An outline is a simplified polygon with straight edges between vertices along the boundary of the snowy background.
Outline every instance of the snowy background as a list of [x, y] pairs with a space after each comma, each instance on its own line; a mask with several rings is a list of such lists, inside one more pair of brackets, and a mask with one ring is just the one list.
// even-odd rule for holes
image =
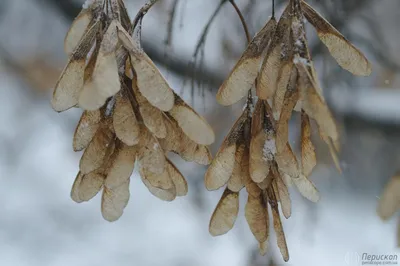
[[[56, 7], [58, 0], [52, 6], [49, 0], [0, 0], [0, 262], [0, 266], [101, 266], [105, 265], [172, 266], [248, 266], [269, 265], [271, 259], [278, 265], [313, 266], [354, 266], [362, 264], [354, 259], [354, 253], [387, 254], [400, 254], [395, 242], [396, 218], [384, 223], [376, 215], [377, 201], [386, 182], [400, 167], [400, 78], [397, 64], [400, 60], [400, 33], [398, 29], [400, 13], [400, 0], [365, 1], [350, 15], [340, 8], [339, 1], [325, 1], [347, 21], [341, 31], [362, 49], [373, 62], [374, 74], [368, 78], [355, 78], [338, 69], [324, 49], [315, 58], [327, 98], [340, 123], [343, 150], [340, 157], [344, 173], [339, 175], [333, 165], [326, 147], [316, 138], [319, 164], [311, 177], [321, 192], [321, 201], [317, 204], [308, 202], [292, 190], [293, 216], [283, 222], [290, 254], [290, 263], [283, 263], [272, 234], [270, 253], [266, 257], [257, 256], [257, 244], [245, 221], [242, 207], [234, 229], [226, 235], [215, 238], [208, 234], [209, 218], [223, 191], [207, 192], [203, 185], [203, 176], [206, 168], [177, 159], [178, 165], [189, 182], [189, 195], [169, 203], [159, 200], [151, 195], [136, 175], [132, 176], [130, 201], [121, 219], [113, 223], [106, 222], [101, 216], [99, 195], [88, 203], [76, 204], [70, 198], [69, 193], [78, 169], [80, 155], [72, 151], [72, 135], [80, 114], [77, 109], [59, 115], [51, 109], [50, 100], [52, 89], [66, 60], [63, 50], [63, 39], [70, 23], [68, 16]], [[226, 6], [212, 27], [205, 46], [207, 72], [214, 75], [205, 81], [207, 89], [204, 96], [197, 89], [195, 93], [195, 108], [206, 117], [215, 130], [218, 137], [212, 148], [214, 155], [223, 138], [242, 109], [242, 102], [231, 108], [217, 105], [214, 97], [220, 81], [230, 70], [245, 44], [244, 37], [232, 8]], [[188, 63], [202, 29], [219, 1], [213, 0], [195, 0], [182, 2], [175, 29], [172, 50], [168, 53], [173, 62], [182, 61]], [[163, 44], [171, 1], [160, 2], [145, 18], [143, 31], [145, 42], [164, 51]], [[247, 12], [253, 35], [269, 17], [269, 1], [253, 1], [256, 8]], [[160, 68], [175, 89], [180, 92], [184, 73], [170, 71], [167, 59], [163, 65], [160, 59]], [[144, 1], [127, 1], [132, 18]], [[291, 143], [296, 147], [297, 131], [293, 126]], [[190, 101], [191, 88], [184, 88], [184, 98]], [[310, 42], [317, 44], [314, 32], [310, 30]], [[247, 195], [241, 192], [241, 203], [243, 208]], [[245, 9], [247, 1], [237, 1]], [[365, 23], [364, 17], [368, 18], [373, 24]], [[293, 124], [300, 120], [294, 115]], [[81, 5], [83, 1], [71, 1]]]

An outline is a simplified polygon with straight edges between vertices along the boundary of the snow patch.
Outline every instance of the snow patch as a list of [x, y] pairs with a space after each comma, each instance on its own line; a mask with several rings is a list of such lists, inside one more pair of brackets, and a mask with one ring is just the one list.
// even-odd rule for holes
[[267, 139], [264, 144], [263, 151], [263, 160], [265, 161], [269, 161], [273, 160], [276, 153], [276, 144], [274, 139]]
[[96, 0], [86, 0], [82, 7], [83, 9], [87, 9], [92, 5], [93, 5]]

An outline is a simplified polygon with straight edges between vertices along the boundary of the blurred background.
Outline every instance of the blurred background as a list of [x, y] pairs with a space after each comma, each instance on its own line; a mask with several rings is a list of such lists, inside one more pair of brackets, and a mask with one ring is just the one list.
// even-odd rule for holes
[[[313, 29], [308, 29], [310, 47], [327, 101], [340, 124], [342, 149], [340, 158], [343, 174], [337, 173], [326, 146], [314, 132], [319, 163], [311, 177], [321, 193], [321, 201], [317, 204], [308, 202], [292, 189], [293, 214], [290, 219], [283, 221], [290, 254], [290, 263], [283, 263], [272, 234], [269, 253], [264, 258], [258, 255], [257, 244], [250, 231], [244, 217], [245, 192], [241, 193], [241, 209], [234, 229], [225, 235], [215, 238], [208, 234], [209, 218], [223, 191], [207, 192], [202, 183], [206, 168], [174, 158], [189, 183], [189, 195], [169, 203], [163, 202], [151, 195], [135, 173], [132, 177], [130, 201], [121, 219], [113, 223], [106, 222], [101, 216], [99, 195], [88, 203], [76, 204], [70, 198], [70, 190], [76, 175], [81, 154], [72, 151], [72, 136], [81, 112], [73, 109], [59, 115], [51, 109], [50, 100], [53, 88], [67, 60], [63, 50], [63, 40], [69, 26], [82, 7], [84, 0], [0, 0], [0, 176], [0, 266], [70, 266], [137, 265], [206, 266], [217, 265], [244, 266], [272, 265], [319, 266], [362, 265], [355, 259], [354, 254], [400, 254], [396, 247], [396, 218], [384, 223], [376, 214], [377, 202], [387, 181], [400, 167], [400, 24], [400, 0], [362, 0], [308, 1], [351, 41], [363, 51], [373, 64], [373, 75], [366, 78], [354, 77], [340, 68], [317, 38]], [[217, 7], [219, 1], [211, 0], [188, 1], [162, 0], [145, 17], [143, 24], [143, 48], [158, 65], [172, 86], [210, 122], [218, 137], [212, 148], [214, 154], [236, 118], [241, 114], [243, 103], [228, 107], [218, 106], [214, 94], [247, 45], [239, 20], [232, 7], [226, 3], [213, 23], [201, 52], [204, 56], [201, 64], [197, 64], [196, 74], [188, 70], [196, 44], [207, 21]], [[263, 0], [237, 0], [238, 5], [244, 13], [252, 36], [262, 27], [271, 14], [271, 2]], [[291, 144], [297, 149], [299, 117], [294, 114], [291, 126]], [[132, 19], [145, 0], [126, 0], [128, 10]], [[277, 1], [278, 16], [287, 1]], [[176, 4], [175, 18], [171, 23], [170, 14]]]

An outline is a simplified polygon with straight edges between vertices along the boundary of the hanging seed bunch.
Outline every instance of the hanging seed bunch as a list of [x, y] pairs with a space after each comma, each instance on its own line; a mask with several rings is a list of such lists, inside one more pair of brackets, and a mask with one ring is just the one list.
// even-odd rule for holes
[[61, 112], [73, 107], [78, 107], [84, 110], [75, 132], [73, 140], [73, 150], [78, 151], [84, 150], [79, 166], [80, 170], [72, 187], [71, 198], [77, 202], [89, 201], [102, 189], [101, 209], [103, 217], [109, 221], [115, 221], [122, 215], [130, 197], [129, 188], [130, 178], [136, 161], [143, 182], [150, 192], [162, 200], [171, 201], [176, 197], [186, 195], [188, 189], [186, 180], [179, 171], [166, 156], [169, 151], [179, 154], [183, 159], [205, 165], [210, 164], [211, 156], [207, 145], [214, 143], [214, 133], [208, 124], [172, 90], [152, 61], [140, 47], [140, 40], [130, 37], [134, 30], [122, 0], [96, 0], [88, 2], [75, 20], [65, 39], [65, 51], [69, 56], [69, 61], [56, 86], [53, 97], [52, 106], [56, 111]]
[[[242, 115], [238, 119], [225, 139], [205, 175], [205, 184], [208, 190], [216, 190], [226, 185], [225, 190], [211, 218], [209, 229], [211, 234], [215, 236], [227, 233], [234, 225], [239, 209], [239, 193], [244, 186], [248, 193], [248, 200], [245, 209], [245, 215], [251, 231], [259, 243], [260, 252], [263, 256], [267, 251], [269, 235], [269, 217], [272, 212], [273, 227], [277, 237], [277, 244], [285, 261], [289, 261], [289, 254], [279, 212], [278, 203], [285, 218], [289, 218], [291, 214], [291, 203], [288, 187], [293, 184], [304, 197], [314, 202], [319, 201], [319, 194], [313, 183], [308, 179], [316, 163], [315, 149], [311, 139], [311, 128], [310, 119], [315, 120], [321, 137], [327, 142], [337, 164], [338, 134], [335, 122], [326, 104], [319, 86], [308, 47], [305, 30], [305, 17], [316, 29], [319, 37], [327, 47], [340, 66], [356, 75], [368, 76], [371, 72], [371, 66], [361, 52], [351, 44], [331, 25], [306, 2], [298, 0], [290, 0], [278, 23], [273, 16], [250, 43], [240, 59], [218, 91], [217, 101], [224, 106], [233, 105], [248, 94], [248, 99]], [[288, 123], [294, 110], [301, 112], [301, 158], [299, 163], [288, 141]], [[250, 90], [255, 85], [258, 99], [254, 109]]]
[[[390, 181], [388, 182], [380, 199], [379, 198], [378, 210], [378, 214], [382, 220], [387, 220], [391, 218], [396, 212], [400, 210], [400, 173], [398, 173], [392, 177]], [[396, 240], [397, 238], [397, 246], [400, 247], [400, 218], [398, 221], [397, 235]]]

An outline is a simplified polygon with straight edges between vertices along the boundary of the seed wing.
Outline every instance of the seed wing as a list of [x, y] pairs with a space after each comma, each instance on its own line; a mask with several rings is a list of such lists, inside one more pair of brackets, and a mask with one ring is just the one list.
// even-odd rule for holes
[[305, 176], [308, 177], [310, 176], [312, 171], [316, 165], [317, 162], [316, 157], [315, 149], [313, 144], [311, 140], [311, 129], [310, 120], [308, 116], [308, 115], [303, 112], [301, 114], [301, 155], [302, 171]]
[[261, 100], [266, 100], [274, 96], [276, 90], [280, 72], [285, 64], [291, 61], [291, 57], [290, 50], [291, 52], [290, 32], [289, 28], [291, 23], [291, 5], [288, 5], [280, 18], [273, 37], [270, 44], [266, 55], [262, 64], [258, 79], [257, 90], [257, 95]]
[[315, 186], [307, 177], [302, 174], [297, 178], [292, 178], [293, 182], [297, 188], [298, 190], [304, 197], [313, 202], [318, 202], [320, 198], [319, 192], [318, 191]]
[[167, 168], [169, 175], [173, 182], [174, 186], [176, 190], [176, 195], [179, 196], [183, 196], [187, 195], [188, 191], [188, 185], [186, 180], [179, 170], [176, 167], [171, 161], [167, 159]]
[[105, 182], [105, 186], [110, 189], [115, 189], [123, 184], [129, 179], [132, 174], [134, 168], [137, 151], [136, 147], [127, 146], [121, 143], [119, 148], [118, 146], [115, 151], [113, 155], [110, 160], [112, 162], [110, 166], [107, 170], [107, 176]]
[[120, 91], [121, 87], [115, 51], [118, 43], [117, 26], [118, 21], [112, 21], [103, 37], [98, 55], [91, 79], [86, 82], [79, 97], [79, 106], [86, 110], [95, 110], [103, 106], [107, 99]]
[[83, 176], [81, 181], [79, 185], [79, 199], [83, 201], [87, 201], [91, 200], [94, 196], [96, 196], [103, 186], [105, 178], [105, 175], [97, 171], [94, 171], [90, 173]]
[[245, 209], [245, 215], [246, 219], [251, 231], [257, 240], [257, 241], [261, 243], [265, 242], [268, 238], [269, 232], [269, 221], [266, 215], [266, 208], [267, 208], [261, 195], [255, 197], [249, 194]]
[[320, 39], [326, 46], [339, 65], [353, 74], [363, 76], [369, 76], [372, 71], [371, 65], [365, 56], [337, 30], [314, 9], [304, 1], [302, 1], [301, 6], [306, 18], [315, 28]]
[[277, 243], [283, 258], [286, 263], [289, 259], [289, 254], [285, 236], [279, 213], [278, 204], [276, 200], [276, 197], [272, 188], [273, 187], [270, 187], [267, 192], [268, 196], [268, 200], [271, 207], [272, 214], [273, 218], [274, 230], [276, 234], [277, 238]]
[[112, 189], [105, 187], [104, 188], [102, 196], [101, 207], [102, 214], [104, 219], [111, 222], [118, 220], [122, 215], [124, 210], [128, 203], [130, 196], [129, 188], [130, 180], [129, 178], [127, 181], [118, 187]]
[[139, 140], [140, 132], [140, 127], [130, 102], [127, 98], [122, 96], [120, 93], [115, 96], [115, 105], [113, 113], [113, 125], [116, 135], [121, 141], [127, 145], [132, 146], [138, 144]]
[[74, 151], [80, 151], [86, 148], [89, 144], [95, 135], [99, 126], [101, 119], [101, 113], [99, 109], [95, 111], [84, 111], [81, 117], [74, 134], [73, 143], [73, 147]]
[[388, 182], [385, 188], [381, 198], [380, 198], [378, 206], [378, 213], [381, 218], [385, 220], [389, 219], [400, 207], [400, 176], [396, 175]]
[[83, 154], [80, 163], [80, 170], [83, 174], [87, 174], [95, 170], [100, 168], [103, 164], [105, 159], [113, 148], [115, 135], [109, 128], [105, 121], [105, 124], [101, 125], [101, 126], [97, 131], [95, 135]]
[[232, 70], [228, 77], [221, 86], [217, 94], [217, 101], [222, 105], [232, 105], [244, 97], [254, 84], [260, 67], [263, 51], [267, 48], [271, 36], [275, 30], [276, 25], [276, 21], [273, 17], [267, 23], [260, 32], [257, 33], [246, 49], [237, 63]]
[[245, 145], [240, 145], [237, 149], [235, 155], [235, 161], [233, 171], [227, 185], [228, 189], [234, 192], [239, 192], [244, 186], [243, 178], [242, 177], [244, 169], [242, 169], [242, 162], [245, 151]]
[[213, 131], [209, 124], [189, 106], [177, 95], [175, 93], [175, 103], [173, 107], [168, 113], [176, 120], [178, 124], [182, 129], [185, 134], [192, 140], [197, 143], [201, 145], [209, 145], [213, 143], [215, 139], [215, 136]]
[[231, 230], [236, 220], [239, 209], [239, 200], [238, 193], [233, 192], [226, 188], [221, 198], [212, 215], [209, 226], [209, 231], [212, 236], [222, 235], [226, 233]]

